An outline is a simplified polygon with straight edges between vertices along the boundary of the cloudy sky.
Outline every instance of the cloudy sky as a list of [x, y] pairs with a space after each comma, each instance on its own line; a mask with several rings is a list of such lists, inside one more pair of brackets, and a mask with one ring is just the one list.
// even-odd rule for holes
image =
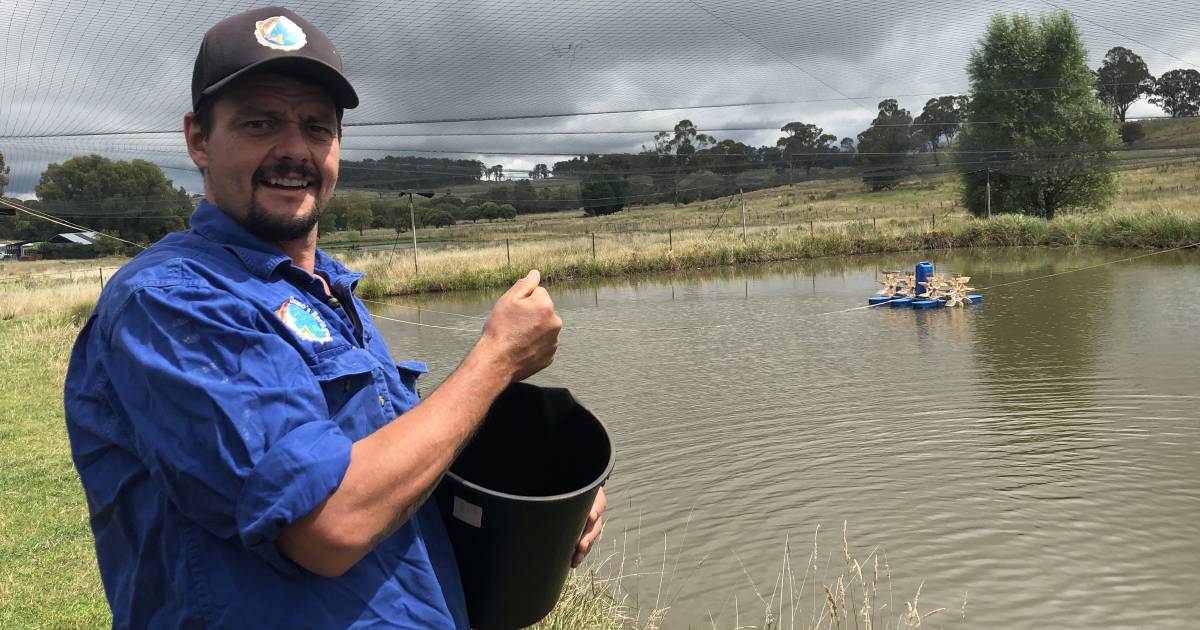
[[[509, 2], [356, 0], [315, 2], [306, 0], [288, 6], [322, 28], [339, 47], [363, 104], [348, 114], [343, 156], [351, 159], [417, 152], [421, 155], [478, 159], [515, 173], [581, 153], [636, 150], [683, 117], [693, 121], [715, 135], [757, 145], [774, 143], [783, 124], [795, 120], [817, 124], [843, 138], [864, 130], [882, 98], [897, 98], [916, 115], [929, 97], [967, 91], [964, 63], [994, 11], [1044, 12], [1061, 8], [1074, 12], [1096, 68], [1107, 49], [1120, 44], [1141, 54], [1156, 76], [1170, 69], [1200, 67], [1200, 1], [1159, 0], [1141, 4], [1103, 0], [911, 0], [907, 2], [822, 0], [518, 0]], [[197, 191], [201, 183], [185, 154], [178, 129], [189, 102], [191, 68], [203, 32], [217, 20], [249, 7], [243, 2], [0, 0], [0, 148], [13, 170], [9, 195], [29, 196], [47, 163], [86, 153], [155, 160], [176, 183]], [[1139, 102], [1129, 115], [1162, 115], [1154, 106]]]

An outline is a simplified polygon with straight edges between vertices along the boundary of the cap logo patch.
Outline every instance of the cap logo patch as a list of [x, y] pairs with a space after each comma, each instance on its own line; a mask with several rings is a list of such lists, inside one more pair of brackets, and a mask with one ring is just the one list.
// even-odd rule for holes
[[277, 315], [285, 325], [302, 339], [318, 343], [325, 343], [331, 341], [331, 335], [327, 325], [311, 308], [294, 297], [289, 297], [276, 311]]
[[293, 51], [298, 50], [305, 46], [307, 42], [305, 33], [296, 23], [284, 16], [275, 16], [256, 22], [255, 36], [259, 44], [272, 49], [284, 51]]

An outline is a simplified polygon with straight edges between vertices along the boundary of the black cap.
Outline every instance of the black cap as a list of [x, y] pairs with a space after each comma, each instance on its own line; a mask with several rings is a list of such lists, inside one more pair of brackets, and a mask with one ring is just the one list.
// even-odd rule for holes
[[349, 109], [358, 106], [358, 95], [344, 75], [341, 56], [327, 36], [312, 24], [288, 9], [279, 7], [267, 7], [246, 12], [226, 18], [215, 25], [205, 34], [195, 63], [192, 81], [192, 103], [194, 111], [204, 97], [212, 95], [238, 77], [255, 70], [270, 69], [305, 75], [321, 83], [331, 92], [339, 109]]

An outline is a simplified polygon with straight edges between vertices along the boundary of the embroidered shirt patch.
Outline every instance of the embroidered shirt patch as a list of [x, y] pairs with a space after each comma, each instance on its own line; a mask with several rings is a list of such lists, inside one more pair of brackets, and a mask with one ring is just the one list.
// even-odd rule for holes
[[296, 297], [290, 297], [277, 309], [276, 314], [286, 326], [294, 332], [302, 339], [318, 343], [330, 342], [332, 338], [328, 327], [318, 314], [307, 305], [301, 302]]

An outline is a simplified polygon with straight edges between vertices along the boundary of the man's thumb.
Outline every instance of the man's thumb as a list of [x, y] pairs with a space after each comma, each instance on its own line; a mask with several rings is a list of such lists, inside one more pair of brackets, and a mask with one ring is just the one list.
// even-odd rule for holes
[[522, 298], [530, 296], [540, 283], [540, 273], [537, 269], [533, 269], [524, 277], [516, 282], [511, 290], [516, 298]]

